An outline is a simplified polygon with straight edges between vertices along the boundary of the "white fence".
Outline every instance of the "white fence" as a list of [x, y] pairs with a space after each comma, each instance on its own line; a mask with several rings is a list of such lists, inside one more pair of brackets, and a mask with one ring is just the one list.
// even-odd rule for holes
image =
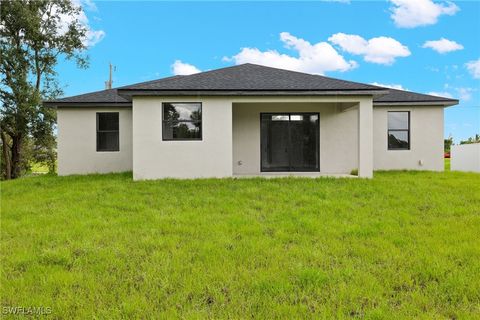
[[451, 146], [451, 170], [462, 171], [467, 171], [480, 172], [480, 143], [476, 143], [472, 144], [456, 145]]

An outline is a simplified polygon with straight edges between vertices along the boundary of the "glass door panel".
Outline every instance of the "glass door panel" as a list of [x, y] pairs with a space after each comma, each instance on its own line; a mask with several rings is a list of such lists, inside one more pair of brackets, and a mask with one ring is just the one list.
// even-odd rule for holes
[[262, 171], [319, 171], [319, 119], [318, 114], [308, 113], [290, 114], [261, 114], [261, 167]]
[[289, 150], [291, 171], [318, 171], [318, 163], [319, 165], [318, 156], [319, 137], [318, 128], [318, 115], [302, 114], [304, 115], [296, 115], [292, 114], [290, 122], [290, 140], [291, 142]]
[[289, 150], [289, 114], [285, 115], [262, 115], [262, 131], [261, 135], [262, 143], [262, 168], [265, 171], [289, 171], [290, 166], [288, 148]]

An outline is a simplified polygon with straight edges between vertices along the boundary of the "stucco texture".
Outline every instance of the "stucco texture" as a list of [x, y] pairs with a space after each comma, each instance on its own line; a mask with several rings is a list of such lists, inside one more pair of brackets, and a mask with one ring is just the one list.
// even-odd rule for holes
[[[58, 134], [58, 143], [57, 147], [58, 155], [58, 174], [63, 175], [96, 173], [122, 172], [132, 170], [132, 112], [131, 108], [58, 108], [57, 112]], [[111, 152], [96, 152], [96, 112], [119, 112], [119, 151]]]
[[[58, 170], [60, 175], [133, 171], [134, 179], [232, 177], [238, 175], [261, 175], [260, 166], [260, 112], [318, 112], [320, 117], [320, 173], [331, 174], [347, 174], [357, 168], [361, 177], [371, 177], [373, 169], [378, 170], [410, 169], [443, 171], [443, 107], [420, 106], [416, 107], [394, 106], [372, 106], [372, 97], [176, 97], [133, 97], [133, 107], [117, 108], [58, 108]], [[162, 141], [162, 102], [202, 102], [202, 141]], [[116, 111], [120, 113], [120, 152], [96, 152], [96, 112]], [[411, 150], [388, 150], [387, 143], [388, 111], [411, 111]]]
[[254, 175], [261, 174], [260, 153], [260, 113], [297, 112], [318, 112], [320, 121], [320, 173], [349, 173], [354, 169], [358, 169], [358, 108], [343, 110], [334, 103], [305, 103], [234, 103], [233, 108], [233, 173], [237, 175]]
[[[134, 97], [133, 102], [133, 175], [135, 180], [166, 178], [201, 178], [214, 177], [219, 178], [232, 176], [232, 112], [231, 103], [223, 99], [207, 98], [200, 99], [180, 97], [176, 98], [144, 97]], [[202, 141], [162, 141], [162, 102], [202, 102]]]
[[[373, 144], [374, 156], [373, 158], [374, 170], [421, 170], [444, 171], [444, 166], [443, 155], [444, 141], [443, 137], [444, 133], [443, 125], [444, 121], [444, 111], [443, 107], [418, 106], [418, 107], [391, 106], [389, 107], [374, 107], [373, 118]], [[388, 140], [387, 136], [388, 124], [388, 111], [410, 111], [410, 150], [388, 150]]]

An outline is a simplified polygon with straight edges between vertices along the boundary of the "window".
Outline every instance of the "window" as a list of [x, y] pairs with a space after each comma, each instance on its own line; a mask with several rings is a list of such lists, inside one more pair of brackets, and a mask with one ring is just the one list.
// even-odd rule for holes
[[163, 126], [162, 130], [163, 136], [163, 140], [202, 140], [202, 116], [201, 103], [163, 103]]
[[388, 150], [410, 150], [410, 111], [404, 111], [400, 112], [396, 111], [394, 112], [388, 112]]
[[97, 151], [119, 151], [119, 112], [105, 112], [103, 113], [97, 113]]

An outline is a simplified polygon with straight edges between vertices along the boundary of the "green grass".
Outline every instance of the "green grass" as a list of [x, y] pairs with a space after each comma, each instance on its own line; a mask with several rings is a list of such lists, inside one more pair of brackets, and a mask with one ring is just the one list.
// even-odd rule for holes
[[58, 177], [46, 175], [1, 183], [1, 306], [52, 307], [52, 317], [58, 319], [203, 318], [269, 318], [462, 319], [480, 318], [480, 175], [471, 173], [377, 172], [373, 180], [353, 179], [275, 179], [173, 180], [134, 182], [129, 174]]

